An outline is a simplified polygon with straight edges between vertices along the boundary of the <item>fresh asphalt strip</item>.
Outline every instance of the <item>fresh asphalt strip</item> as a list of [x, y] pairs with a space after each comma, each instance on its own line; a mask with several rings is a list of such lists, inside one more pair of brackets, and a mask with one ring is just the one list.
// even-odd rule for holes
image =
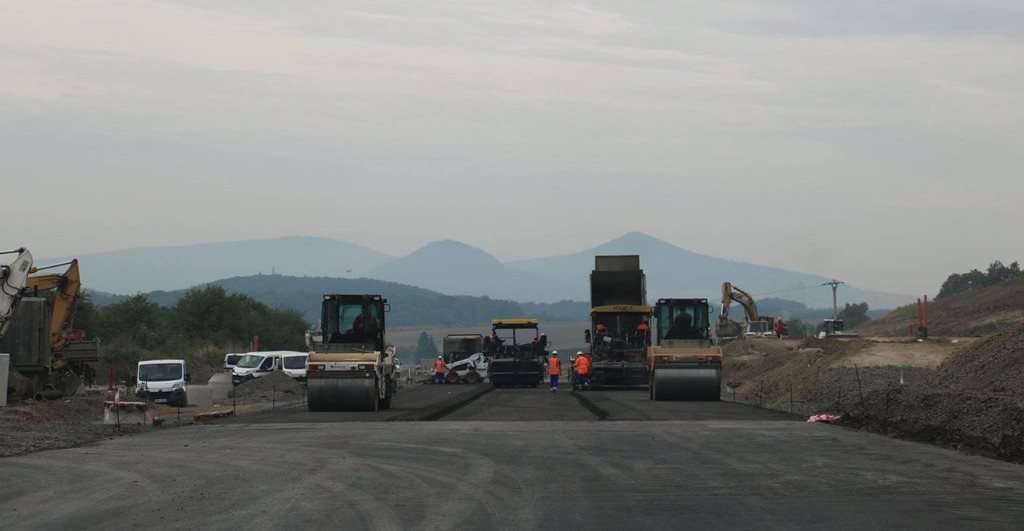
[[607, 420], [610, 415], [609, 412], [598, 406], [584, 396], [584, 393], [575, 390], [570, 393], [579, 401], [582, 406], [596, 416], [598, 420]]
[[389, 419], [391, 421], [437, 421], [453, 413], [494, 390], [493, 385], [481, 385], [480, 389], [459, 395], [435, 405], [417, 410]]

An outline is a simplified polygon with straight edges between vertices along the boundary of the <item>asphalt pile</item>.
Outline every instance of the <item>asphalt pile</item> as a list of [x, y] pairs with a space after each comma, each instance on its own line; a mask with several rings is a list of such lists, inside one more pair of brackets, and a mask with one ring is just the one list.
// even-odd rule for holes
[[275, 372], [263, 377], [249, 380], [235, 387], [233, 391], [236, 398], [251, 400], [285, 400], [304, 396], [304, 387], [293, 378], [281, 372]]

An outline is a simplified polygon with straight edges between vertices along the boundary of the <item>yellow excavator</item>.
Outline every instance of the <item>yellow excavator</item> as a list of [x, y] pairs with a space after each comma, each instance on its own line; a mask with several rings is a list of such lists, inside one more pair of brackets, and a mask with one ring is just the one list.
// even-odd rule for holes
[[[0, 270], [0, 341], [6, 338], [17, 308], [31, 301], [40, 303], [36, 307], [46, 307], [45, 301], [30, 298], [52, 293], [52, 298], [49, 303], [49, 321], [47, 325], [49, 353], [48, 362], [33, 348], [28, 348], [27, 356], [12, 351], [12, 368], [30, 380], [22, 395], [51, 398], [75, 393], [82, 380], [72, 368], [73, 363], [83, 367], [85, 362], [98, 360], [96, 342], [83, 342], [73, 329], [74, 319], [81, 294], [81, 279], [77, 260], [70, 261], [38, 268], [33, 266], [31, 254], [23, 248], [11, 252], [19, 255], [14, 262]], [[33, 275], [40, 271], [63, 267], [68, 266], [63, 273]], [[37, 322], [47, 312], [31, 314]], [[19, 343], [32, 342], [23, 338]], [[32, 330], [31, 324], [25, 329]]]
[[[741, 338], [745, 336], [750, 323], [761, 321], [754, 298], [747, 292], [728, 282], [722, 284], [721, 311], [716, 324], [716, 336], [720, 339], [726, 339]], [[744, 309], [746, 316], [746, 322], [742, 324], [732, 321], [729, 316], [731, 306], [734, 302], [740, 304]]]

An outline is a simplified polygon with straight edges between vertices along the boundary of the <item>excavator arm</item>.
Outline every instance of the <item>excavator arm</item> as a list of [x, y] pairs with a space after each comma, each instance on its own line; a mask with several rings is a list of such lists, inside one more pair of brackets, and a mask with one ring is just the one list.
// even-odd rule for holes
[[729, 308], [733, 302], [740, 304], [745, 310], [748, 321], [758, 321], [760, 318], [754, 299], [750, 294], [726, 281], [722, 288], [722, 309], [721, 316], [727, 320], [729, 316]]
[[728, 282], [722, 284], [722, 309], [716, 327], [716, 335], [719, 337], [725, 337], [742, 336], [743, 332], [740, 325], [730, 320], [730, 308], [733, 302], [740, 304], [744, 309], [748, 321], [752, 322], [760, 320], [760, 316], [758, 312], [756, 304], [752, 296], [748, 293], [734, 286]]
[[29, 274], [34, 271], [32, 267], [33, 259], [31, 254], [25, 247], [10, 251], [0, 252], [0, 255], [7, 254], [17, 254], [18, 256], [9, 265], [0, 265], [0, 340], [5, 336], [16, 308], [24, 290]]
[[81, 292], [81, 281], [77, 259], [72, 261], [42, 268], [46, 269], [68, 265], [68, 269], [63, 274], [51, 274], [28, 277], [24, 291], [25, 295], [36, 295], [40, 292], [54, 290], [54, 296], [52, 302], [52, 315], [50, 329], [51, 348], [54, 352], [58, 352], [67, 346]]

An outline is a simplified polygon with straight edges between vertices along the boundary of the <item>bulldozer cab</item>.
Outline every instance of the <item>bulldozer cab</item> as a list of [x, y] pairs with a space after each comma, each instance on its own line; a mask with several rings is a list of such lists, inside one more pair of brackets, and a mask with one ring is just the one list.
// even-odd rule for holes
[[660, 346], [673, 346], [681, 344], [709, 343], [710, 325], [710, 309], [707, 299], [659, 299], [656, 305], [655, 313], [657, 324], [656, 344]]
[[334, 295], [323, 296], [321, 321], [323, 341], [322, 347], [329, 352], [344, 351], [383, 352], [385, 348], [385, 315], [389, 308], [386, 299], [379, 295]]
[[544, 350], [546, 346], [546, 336], [541, 335], [539, 329], [539, 322], [535, 319], [497, 319], [492, 321], [492, 334], [484, 340], [484, 349], [487, 354], [495, 358], [530, 358], [544, 355]]

